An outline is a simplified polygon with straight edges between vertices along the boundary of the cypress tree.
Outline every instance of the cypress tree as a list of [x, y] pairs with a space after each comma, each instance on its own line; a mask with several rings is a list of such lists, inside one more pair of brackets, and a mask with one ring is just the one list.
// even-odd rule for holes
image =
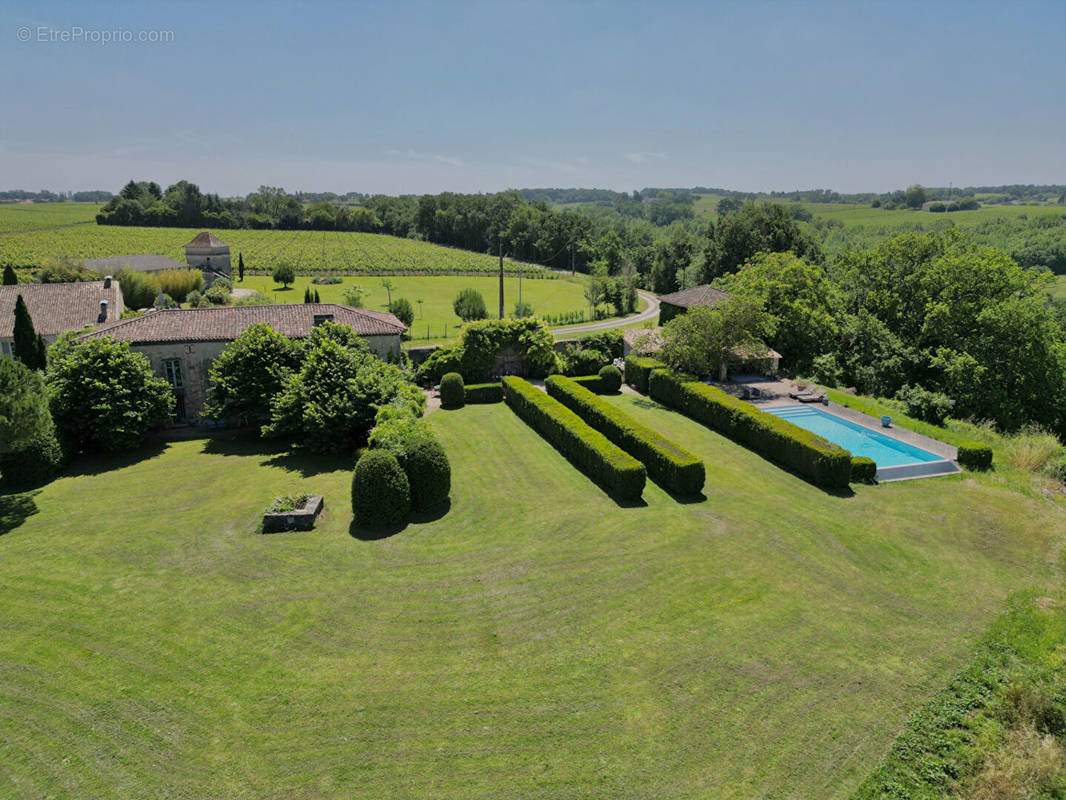
[[17, 275], [12, 266], [9, 264], [4, 267], [2, 282], [2, 285], [17, 285], [18, 283]]
[[303, 301], [305, 304], [312, 303], [313, 299], [311, 293], [310, 287], [305, 287], [305, 289]]
[[45, 365], [43, 340], [35, 333], [31, 316], [21, 294], [19, 294], [15, 305], [13, 338], [15, 357], [31, 369], [43, 369]]
[[319, 292], [316, 288], [314, 294], [314, 301], [316, 304], [321, 302]]
[[238, 270], [239, 274], [239, 281], [243, 282], [244, 276], [244, 270], [243, 253], [239, 252]]

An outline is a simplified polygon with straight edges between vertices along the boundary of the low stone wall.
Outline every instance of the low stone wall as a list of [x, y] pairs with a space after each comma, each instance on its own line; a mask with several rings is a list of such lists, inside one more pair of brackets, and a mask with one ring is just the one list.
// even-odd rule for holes
[[324, 498], [320, 495], [311, 495], [300, 510], [264, 514], [262, 524], [264, 533], [280, 532], [291, 530], [311, 530], [314, 526], [317, 517], [321, 512], [324, 506]]

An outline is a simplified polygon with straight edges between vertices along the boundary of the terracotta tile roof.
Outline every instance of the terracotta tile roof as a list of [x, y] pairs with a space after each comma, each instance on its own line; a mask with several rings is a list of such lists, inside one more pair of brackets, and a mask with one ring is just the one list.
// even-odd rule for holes
[[292, 338], [303, 338], [309, 335], [317, 317], [326, 316], [336, 323], [350, 325], [360, 336], [399, 335], [407, 329], [393, 314], [325, 303], [253, 306], [234, 306], [200, 309], [178, 309], [154, 311], [102, 326], [84, 335], [83, 339], [106, 336], [131, 343], [214, 341], [232, 341], [249, 326], [256, 323], [268, 323], [275, 331]]
[[10, 286], [0, 286], [0, 338], [12, 338], [14, 325], [14, 308], [18, 297], [21, 293], [30, 313], [36, 332], [45, 336], [56, 336], [67, 331], [81, 329], [98, 323], [101, 300], [107, 300], [109, 305], [108, 317], [113, 321], [121, 315], [122, 299], [118, 281], [113, 281], [110, 288], [104, 289], [104, 281], [71, 283], [29, 284]]
[[207, 231], [203, 231], [192, 240], [185, 245], [186, 248], [228, 248], [229, 246], [220, 240], [213, 234]]
[[188, 269], [189, 267], [187, 263], [177, 261], [158, 254], [145, 254], [89, 259], [84, 259], [81, 264], [86, 268], [104, 274], [112, 274], [128, 266], [132, 271], [145, 272], [158, 271], [172, 269]]
[[702, 285], [658, 297], [660, 302], [683, 308], [690, 308], [696, 306], [709, 306], [731, 298], [728, 293], [708, 285]]

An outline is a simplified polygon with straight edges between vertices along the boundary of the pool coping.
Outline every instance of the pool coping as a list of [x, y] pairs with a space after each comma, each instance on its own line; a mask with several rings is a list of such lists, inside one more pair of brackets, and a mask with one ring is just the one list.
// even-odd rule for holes
[[956, 463], [957, 448], [935, 439], [898, 426], [882, 427], [880, 419], [833, 402], [812, 404], [777, 399], [764, 403], [753, 404], [764, 409], [775, 409], [812, 407], [931, 453], [943, 460], [878, 468], [876, 479], [879, 483], [959, 473], [960, 469]]

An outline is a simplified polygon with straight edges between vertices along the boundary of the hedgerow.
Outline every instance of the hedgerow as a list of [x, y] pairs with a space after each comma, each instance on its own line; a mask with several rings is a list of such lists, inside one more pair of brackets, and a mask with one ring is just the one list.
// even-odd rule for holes
[[631, 355], [625, 358], [625, 379], [626, 383], [646, 395], [649, 390], [649, 378], [652, 370], [664, 366], [653, 358]]
[[961, 444], [957, 449], [957, 460], [960, 465], [970, 470], [982, 471], [991, 468], [993, 460], [992, 448], [985, 444], [977, 442]]
[[495, 383], [490, 383], [472, 384], [465, 386], [465, 398], [467, 404], [483, 404], [501, 402], [503, 399], [502, 384], [493, 382]]
[[513, 411], [566, 457], [571, 463], [609, 493], [620, 499], [635, 500], [640, 498], [646, 481], [647, 472], [644, 465], [585, 423], [575, 413], [522, 379], [509, 376], [503, 379], [504, 400]]
[[682, 495], [697, 495], [702, 489], [706, 478], [703, 461], [596, 395], [572, 379], [553, 374], [545, 381], [548, 394], [573, 411], [592, 427], [628, 453], [644, 463], [650, 477], [669, 491]]
[[867, 457], [853, 457], [851, 460], [851, 482], [856, 483], [871, 483], [875, 480], [877, 468], [876, 463], [871, 459]]
[[851, 456], [848, 451], [829, 441], [776, 416], [767, 413], [720, 390], [664, 368], [652, 370], [649, 382], [650, 396], [782, 465], [822, 487], [834, 489], [847, 488], [851, 475]]

